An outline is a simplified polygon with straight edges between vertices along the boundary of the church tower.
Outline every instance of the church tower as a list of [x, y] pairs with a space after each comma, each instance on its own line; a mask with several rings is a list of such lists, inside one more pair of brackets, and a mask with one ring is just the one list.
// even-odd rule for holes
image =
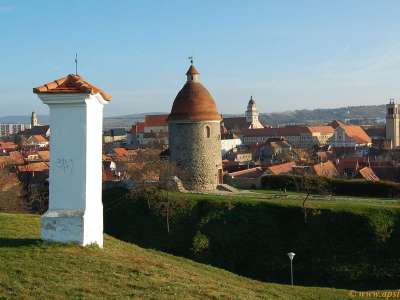
[[32, 112], [31, 117], [31, 128], [35, 127], [39, 125], [38, 122], [38, 120], [36, 112]]
[[245, 115], [246, 118], [246, 122], [249, 123], [249, 128], [253, 129], [256, 128], [264, 128], [264, 127], [259, 121], [259, 114], [256, 107], [255, 101], [252, 96], [251, 97], [248, 103], [247, 109]]
[[168, 118], [169, 132], [169, 140], [170, 160], [176, 167], [184, 172], [182, 180], [186, 189], [200, 191], [215, 190], [222, 181], [221, 137], [220, 132], [220, 124], [221, 118], [214, 100], [210, 93], [199, 81], [199, 73], [192, 63], [186, 74], [187, 80], [185, 84], [176, 97], [173, 104], [171, 112]]
[[387, 147], [391, 149], [396, 148], [400, 146], [400, 122], [399, 107], [397, 103], [396, 103], [394, 99], [390, 99], [390, 103], [386, 105], [386, 139]]

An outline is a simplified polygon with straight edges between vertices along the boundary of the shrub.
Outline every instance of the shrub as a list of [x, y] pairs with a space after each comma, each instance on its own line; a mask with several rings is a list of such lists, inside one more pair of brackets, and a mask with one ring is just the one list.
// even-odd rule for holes
[[193, 244], [192, 249], [191, 249], [195, 257], [199, 258], [205, 255], [209, 247], [209, 240], [207, 236], [198, 231], [194, 237], [193, 240]]
[[358, 179], [349, 180], [341, 179], [312, 176], [286, 175], [266, 175], [261, 180], [261, 186], [265, 189], [284, 189], [301, 192], [308, 192], [307, 188], [312, 190], [310, 191], [315, 194], [322, 194], [328, 192], [335, 195], [359, 196], [380, 197], [396, 197], [400, 196], [400, 184], [392, 182], [388, 182], [382, 181], [374, 182]]

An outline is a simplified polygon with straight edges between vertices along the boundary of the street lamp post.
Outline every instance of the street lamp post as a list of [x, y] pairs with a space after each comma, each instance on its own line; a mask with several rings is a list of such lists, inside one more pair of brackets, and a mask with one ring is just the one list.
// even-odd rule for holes
[[287, 254], [290, 260], [291, 272], [291, 284], [293, 287], [293, 259], [295, 255], [295, 253], [294, 252], [291, 252], [287, 253]]

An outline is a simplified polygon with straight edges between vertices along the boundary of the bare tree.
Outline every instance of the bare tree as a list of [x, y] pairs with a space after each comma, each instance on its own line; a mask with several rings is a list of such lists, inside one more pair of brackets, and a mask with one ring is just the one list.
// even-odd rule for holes
[[304, 216], [304, 223], [307, 223], [308, 219], [308, 209], [306, 205], [312, 194], [316, 194], [321, 195], [328, 193], [329, 191], [328, 185], [324, 178], [316, 176], [312, 176], [306, 172], [305, 172], [300, 175], [292, 175], [292, 180], [297, 192], [301, 192], [305, 194], [302, 203], [302, 208]]
[[147, 181], [152, 180], [158, 180], [160, 171], [161, 161], [159, 156], [160, 152], [159, 150], [151, 149], [142, 149], [137, 151], [136, 151], [134, 155], [129, 155], [126, 163], [127, 165], [127, 169], [128, 177], [134, 181], [136, 186], [140, 189], [144, 189]]
[[5, 164], [0, 166], [0, 191], [4, 189], [6, 187], [8, 183], [8, 179], [10, 175], [10, 167], [6, 162]]
[[[170, 221], [176, 210], [180, 206], [175, 198], [170, 192], [170, 190], [179, 191], [183, 186], [180, 179], [185, 179], [186, 173], [171, 163], [170, 163], [168, 159], [160, 159], [160, 151], [155, 149], [143, 149], [128, 158], [128, 175], [135, 183], [135, 191], [147, 202], [148, 208], [165, 217], [167, 232], [170, 233]], [[150, 184], [154, 181], [158, 181], [158, 185]]]
[[49, 198], [48, 187], [44, 185], [43, 185], [32, 187], [29, 193], [27, 198], [29, 206], [31, 207], [32, 211], [42, 214], [48, 209], [48, 204]]
[[292, 156], [294, 161], [300, 161], [306, 163], [311, 163], [312, 161], [312, 153], [311, 149], [299, 148], [293, 148], [292, 151]]

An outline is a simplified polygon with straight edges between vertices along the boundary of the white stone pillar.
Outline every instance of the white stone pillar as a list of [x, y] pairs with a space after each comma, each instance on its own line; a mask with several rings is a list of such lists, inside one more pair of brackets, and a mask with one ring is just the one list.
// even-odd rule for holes
[[49, 210], [41, 217], [41, 239], [48, 241], [67, 243], [77, 243], [82, 246], [96, 244], [101, 248], [103, 245], [103, 217], [102, 194], [102, 142], [103, 120], [103, 105], [107, 103], [100, 92], [66, 93], [59, 92], [43, 93], [34, 90], [42, 101], [50, 107], [50, 127], [51, 131], [50, 146]]

